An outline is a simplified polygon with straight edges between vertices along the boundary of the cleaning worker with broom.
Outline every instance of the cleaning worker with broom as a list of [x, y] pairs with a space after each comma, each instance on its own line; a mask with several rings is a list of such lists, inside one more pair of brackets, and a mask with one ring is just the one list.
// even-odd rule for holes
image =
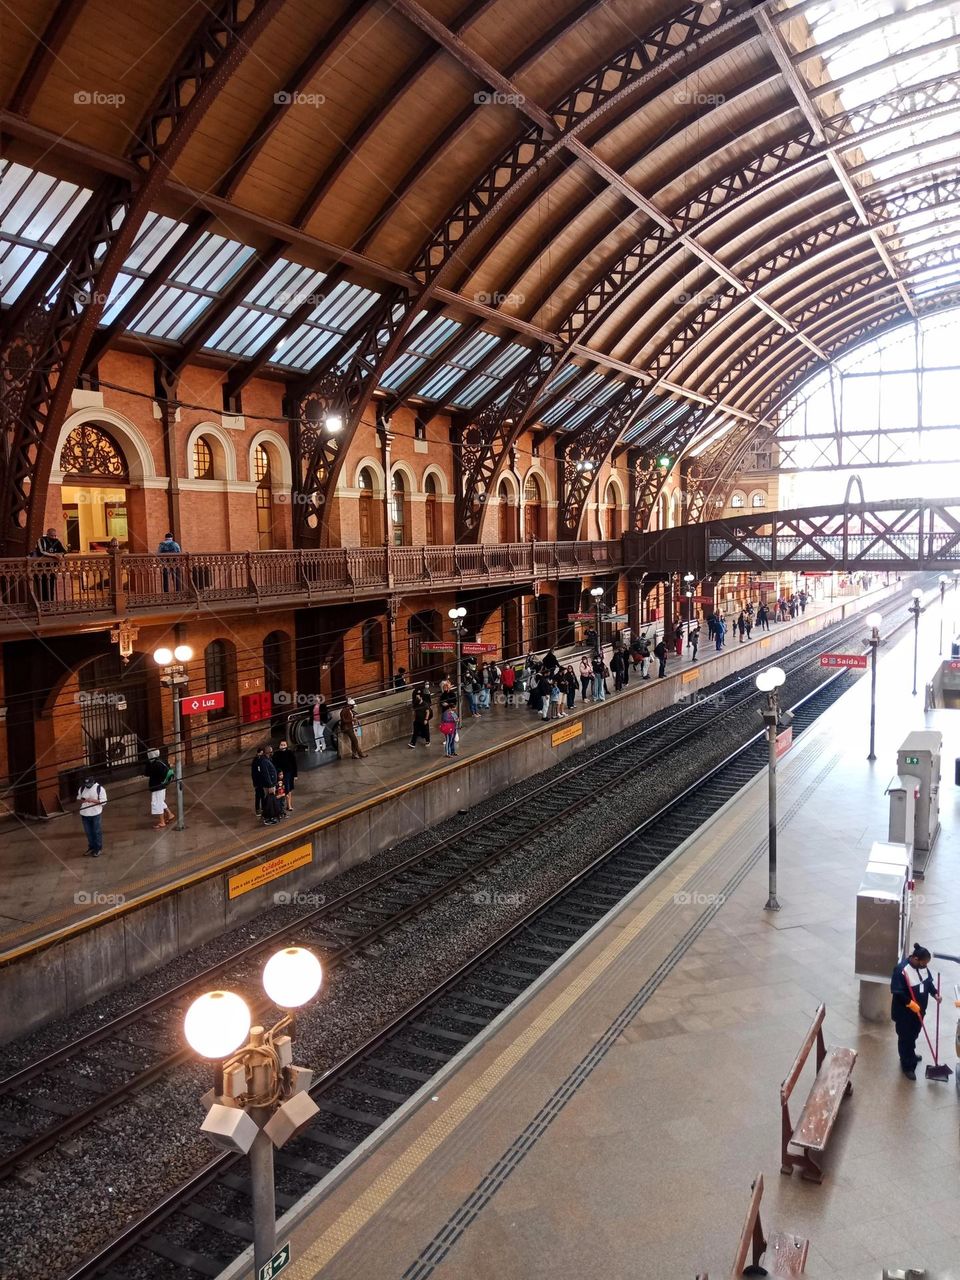
[[931, 957], [929, 950], [915, 943], [906, 961], [900, 961], [893, 972], [891, 982], [892, 1002], [891, 1017], [896, 1027], [901, 1068], [907, 1079], [916, 1080], [915, 1068], [923, 1060], [916, 1052], [916, 1042], [923, 1024], [929, 997], [933, 996], [939, 1004], [940, 998], [928, 967]]

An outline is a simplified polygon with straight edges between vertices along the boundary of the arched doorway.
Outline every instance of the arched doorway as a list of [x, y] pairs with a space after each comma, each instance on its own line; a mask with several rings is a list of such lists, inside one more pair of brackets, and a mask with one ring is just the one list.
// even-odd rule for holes
[[270, 454], [262, 444], [257, 444], [254, 453], [254, 477], [257, 483], [256, 502], [258, 545], [260, 550], [272, 549], [274, 545], [273, 506], [273, 485]]
[[374, 498], [374, 475], [368, 467], [362, 467], [358, 475], [359, 501], [359, 539], [361, 547], [372, 547], [377, 543], [376, 532], [377, 524], [375, 515]]
[[84, 422], [70, 431], [61, 449], [59, 467], [63, 475], [61, 491], [65, 544], [70, 552], [104, 551], [115, 536], [124, 550], [129, 544], [127, 497], [129, 474], [126, 458], [118, 443], [105, 428], [94, 422]]
[[264, 675], [264, 689], [272, 695], [271, 733], [282, 732], [292, 703], [292, 698], [288, 676], [291, 670], [290, 663], [290, 637], [283, 631], [273, 631], [264, 638], [262, 648]]
[[526, 481], [524, 489], [524, 540], [544, 540], [544, 522], [543, 495], [540, 478], [535, 475], [529, 475]]
[[406, 515], [406, 493], [403, 475], [398, 471], [394, 471], [391, 482], [391, 519], [394, 545], [405, 545], [408, 541]]
[[428, 474], [424, 481], [425, 503], [425, 540], [427, 545], [438, 545], [441, 541], [437, 482], [433, 474]]
[[606, 495], [606, 526], [605, 535], [608, 540], [618, 540], [622, 534], [622, 525], [618, 491], [615, 485], [611, 482], [607, 484]]

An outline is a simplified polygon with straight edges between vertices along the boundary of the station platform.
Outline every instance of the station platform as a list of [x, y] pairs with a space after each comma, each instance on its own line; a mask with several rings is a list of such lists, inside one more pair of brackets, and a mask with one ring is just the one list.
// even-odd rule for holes
[[[458, 760], [446, 761], [436, 719], [431, 746], [407, 750], [406, 739], [379, 747], [363, 761], [341, 760], [299, 774], [295, 794], [295, 810], [278, 829], [265, 829], [255, 817], [249, 756], [208, 772], [192, 772], [184, 778], [185, 830], [154, 831], [145, 779], [140, 793], [109, 800], [103, 813], [104, 853], [98, 861], [84, 856], [86, 844], [79, 818], [72, 812], [40, 822], [11, 819], [3, 825], [3, 876], [0, 880], [0, 963], [32, 939], [48, 940], [57, 929], [100, 916], [112, 906], [129, 903], [164, 886], [278, 846], [285, 838], [373, 804], [398, 788], [417, 785], [426, 775], [460, 769], [465, 760], [487, 751], [507, 747], [525, 735], [550, 729], [518, 697], [515, 708], [494, 707], [479, 720], [470, 718], [466, 702]], [[732, 637], [721, 654], [703, 642], [696, 665], [703, 671], [699, 685], [720, 677], [712, 669], [755, 662], [767, 636], [755, 631], [752, 641], [741, 645]], [[624, 691], [609, 698], [631, 702], [631, 719], [643, 719], [663, 695], [655, 678], [642, 683], [637, 672]], [[772, 623], [769, 635], [793, 639], [838, 613], [840, 603], [809, 606], [806, 616], [794, 622]], [[693, 665], [687, 650], [682, 659], [670, 658], [666, 684], [670, 685]], [[576, 715], [603, 709], [580, 701], [578, 693]], [[174, 790], [168, 787], [168, 802], [174, 804]]]
[[[779, 913], [767, 912], [766, 779], [753, 781], [676, 853], [646, 888], [633, 894], [392, 1119], [281, 1222], [278, 1240], [291, 1242], [290, 1280], [577, 1280], [601, 1276], [621, 1280], [724, 1280], [730, 1272], [755, 1175], [764, 1172], [763, 1228], [809, 1237], [808, 1277], [879, 1280], [884, 1268], [918, 1268], [928, 1280], [960, 1279], [959, 1098], [953, 1082], [908, 1081], [899, 1070], [893, 1024], [862, 1021], [853, 969], [855, 896], [872, 841], [887, 838], [885, 786], [896, 771], [896, 749], [910, 728], [934, 727], [945, 734], [940, 833], [915, 900], [913, 939], [937, 953], [960, 954], [960, 803], [952, 781], [952, 759], [960, 753], [960, 717], [945, 709], [923, 714], [922, 676], [937, 664], [937, 609], [921, 619], [920, 694], [910, 696], [913, 635], [881, 651], [878, 674], [877, 761], [868, 764], [869, 680], [860, 680], [780, 760]], [[780, 1088], [820, 1001], [826, 1004], [826, 1042], [857, 1049], [852, 1098], [843, 1103], [819, 1185], [780, 1175]], [[960, 965], [934, 961], [944, 980], [942, 1058], [955, 1067], [953, 989]], [[796, 1096], [801, 1106], [815, 1069], [807, 1065]], [[240, 1260], [220, 1280], [244, 1275]]]

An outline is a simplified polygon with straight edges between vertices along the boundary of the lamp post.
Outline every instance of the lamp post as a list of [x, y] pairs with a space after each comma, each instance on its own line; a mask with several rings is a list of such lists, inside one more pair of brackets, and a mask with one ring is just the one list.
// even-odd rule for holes
[[954, 590], [956, 593], [958, 582], [960, 579], [960, 569], [955, 569], [952, 571], [953, 577]]
[[693, 616], [693, 584], [695, 580], [695, 576], [691, 571], [683, 575], [684, 588], [684, 592], [687, 602], [687, 616], [688, 634], [692, 626]]
[[461, 718], [461, 688], [462, 684], [461, 653], [463, 620], [466, 616], [466, 608], [461, 606], [449, 609], [448, 614], [453, 627], [455, 641], [456, 683], [456, 710], [458, 722]]
[[939, 653], [941, 657], [943, 653], [943, 632], [944, 610], [944, 601], [946, 589], [949, 579], [944, 573], [939, 576], [940, 606], [939, 635]]
[[866, 616], [866, 622], [872, 631], [867, 640], [871, 647], [871, 695], [870, 718], [870, 736], [869, 753], [867, 758], [870, 762], [875, 760], [876, 693], [877, 653], [880, 641], [880, 628], [882, 624], [882, 615], [877, 612], [872, 612]]
[[156, 648], [152, 656], [161, 669], [161, 683], [170, 687], [173, 701], [174, 762], [177, 816], [175, 830], [184, 831], [184, 808], [182, 774], [183, 741], [179, 689], [189, 681], [184, 665], [193, 658], [193, 650], [188, 644], [178, 644], [172, 651], [165, 647]]
[[240, 997], [229, 991], [211, 991], [194, 1000], [185, 1015], [184, 1030], [188, 1044], [199, 1056], [215, 1063], [215, 1088], [204, 1097], [209, 1109], [200, 1130], [217, 1146], [231, 1152], [249, 1155], [254, 1239], [254, 1275], [272, 1261], [276, 1246], [276, 1221], [273, 1148], [281, 1146], [320, 1111], [308, 1094], [313, 1072], [292, 1064], [292, 1039], [296, 1031], [292, 1011], [314, 998], [322, 982], [321, 965], [312, 952], [294, 945], [274, 954], [263, 969], [262, 982], [270, 1002], [287, 1011], [269, 1030], [251, 1024], [250, 1009]]
[[602, 587], [597, 586], [591, 589], [590, 594], [594, 601], [595, 608], [598, 654], [602, 662], [603, 649], [602, 634], [602, 614], [601, 610], [604, 591]]
[[913, 667], [913, 685], [912, 690], [913, 696], [917, 694], [918, 647], [919, 617], [924, 610], [920, 603], [922, 592], [918, 587], [911, 592], [912, 598], [912, 605], [907, 609], [914, 619], [914, 644]]
[[776, 783], [777, 733], [780, 716], [778, 689], [785, 683], [785, 673], [781, 668], [775, 666], [764, 669], [756, 677], [755, 682], [758, 690], [766, 694], [766, 705], [759, 713], [765, 724], [768, 738], [768, 898], [764, 909], [775, 911], [781, 909], [777, 897], [777, 787]]

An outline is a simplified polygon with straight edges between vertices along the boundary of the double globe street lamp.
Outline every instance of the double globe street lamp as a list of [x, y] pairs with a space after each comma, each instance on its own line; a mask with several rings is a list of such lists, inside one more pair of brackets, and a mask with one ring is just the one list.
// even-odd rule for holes
[[865, 620], [867, 625], [871, 630], [867, 642], [871, 647], [871, 694], [870, 717], [870, 740], [868, 760], [873, 762], [876, 758], [875, 751], [876, 702], [877, 652], [881, 640], [880, 629], [882, 622], [882, 615], [878, 612], [872, 612], [867, 615]]
[[919, 618], [924, 610], [921, 604], [922, 592], [921, 588], [916, 588], [911, 592], [912, 602], [907, 611], [913, 615], [914, 623], [913, 683], [912, 694], [917, 695], [918, 650], [919, 634]]
[[448, 617], [451, 621], [454, 633], [455, 645], [455, 664], [456, 708], [458, 722], [461, 718], [461, 705], [462, 671], [461, 659], [462, 635], [467, 609], [461, 606], [448, 609]]
[[177, 816], [175, 830], [184, 831], [184, 808], [182, 774], [182, 763], [183, 749], [181, 711], [179, 690], [189, 682], [185, 666], [193, 657], [193, 650], [188, 644], [177, 644], [173, 650], [166, 647], [158, 647], [153, 654], [154, 660], [161, 669], [161, 683], [171, 688], [173, 704], [174, 751], [174, 762]]
[[591, 589], [590, 594], [594, 602], [597, 638], [597, 651], [601, 658], [603, 653], [602, 632], [602, 604], [604, 593], [604, 589], [600, 586], [596, 586]]
[[296, 1032], [293, 1012], [315, 998], [323, 980], [320, 962], [310, 950], [293, 945], [274, 954], [265, 965], [261, 979], [268, 999], [286, 1012], [269, 1030], [253, 1024], [248, 1004], [234, 992], [219, 990], [206, 993], [191, 1003], [184, 1020], [185, 1039], [197, 1055], [215, 1063], [215, 1087], [202, 1098], [209, 1111], [200, 1129], [214, 1145], [233, 1153], [249, 1155], [254, 1239], [254, 1275], [272, 1261], [276, 1246], [276, 1223], [273, 1148], [282, 1146], [320, 1111], [308, 1093], [313, 1072], [292, 1063], [292, 1040]]

